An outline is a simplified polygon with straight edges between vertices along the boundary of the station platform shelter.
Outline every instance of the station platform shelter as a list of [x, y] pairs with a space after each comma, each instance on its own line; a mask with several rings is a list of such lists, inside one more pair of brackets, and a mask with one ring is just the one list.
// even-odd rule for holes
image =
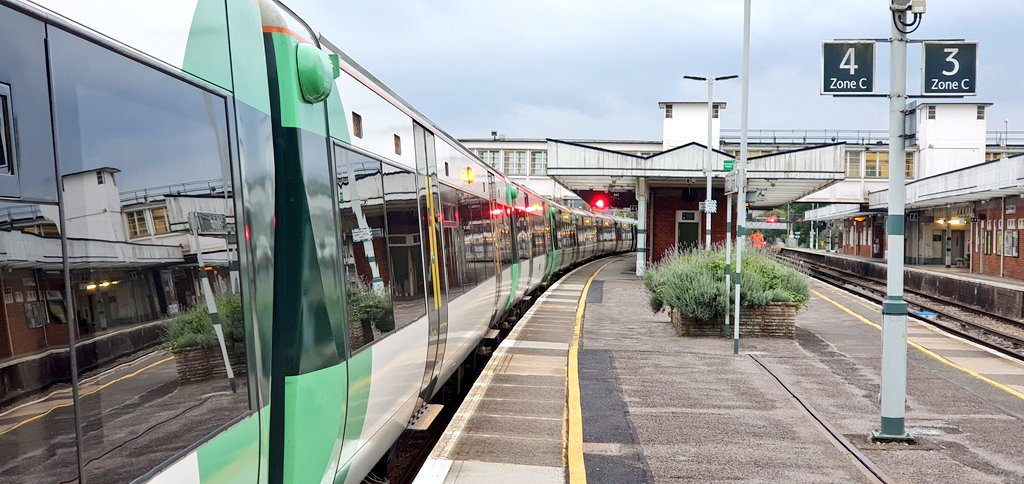
[[[646, 157], [560, 140], [548, 139], [548, 175], [586, 201], [598, 194], [612, 198], [611, 207], [637, 207], [639, 230], [637, 275], [642, 275], [645, 265], [657, 262], [669, 250], [702, 245], [708, 230], [703, 213], [699, 212], [699, 204], [706, 198], [706, 176], [704, 171], [707, 147], [694, 141]], [[747, 174], [750, 209], [770, 209], [798, 199], [841, 181], [844, 177], [844, 143], [830, 143], [755, 157], [749, 160]], [[717, 213], [713, 214], [710, 228], [712, 244], [724, 244], [726, 236], [726, 178], [725, 161], [734, 158], [730, 154], [712, 149], [712, 198], [717, 201]]]
[[[930, 265], [948, 268], [960, 268], [962, 272], [1024, 280], [1024, 262], [1020, 254], [1020, 231], [1024, 229], [1024, 153], [916, 180], [906, 185], [906, 263], [914, 265]], [[870, 193], [866, 204], [835, 204], [805, 212], [805, 221], [819, 222], [817, 247], [844, 254], [881, 259], [885, 257], [886, 245], [885, 229], [889, 195], [887, 189]]]

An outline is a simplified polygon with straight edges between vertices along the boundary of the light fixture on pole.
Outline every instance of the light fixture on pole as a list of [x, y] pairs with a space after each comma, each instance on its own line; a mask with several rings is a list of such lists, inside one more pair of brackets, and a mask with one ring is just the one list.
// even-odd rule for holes
[[740, 76], [735, 75], [712, 77], [704, 77], [685, 75], [684, 79], [706, 82], [708, 87], [707, 112], [707, 141], [705, 165], [706, 185], [706, 197], [704, 202], [700, 205], [705, 214], [705, 249], [710, 249], [711, 245], [711, 215], [717, 211], [717, 204], [712, 198], [712, 136], [713, 132], [712, 128], [713, 110], [713, 86], [715, 81], [720, 81], [738, 78]]

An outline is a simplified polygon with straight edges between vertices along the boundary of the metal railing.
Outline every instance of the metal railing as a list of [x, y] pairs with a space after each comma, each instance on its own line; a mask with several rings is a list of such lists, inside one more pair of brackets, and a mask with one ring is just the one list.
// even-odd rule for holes
[[[845, 142], [853, 144], [888, 144], [888, 130], [798, 129], [758, 129], [748, 131], [748, 142], [755, 144], [824, 144], [838, 142]], [[989, 130], [986, 134], [986, 145], [993, 146], [1024, 145], [1024, 131]], [[740, 129], [722, 129], [720, 137], [723, 142], [739, 144]]]
[[161, 199], [167, 196], [178, 195], [202, 195], [223, 194], [225, 185], [223, 179], [214, 179], [189, 182], [158, 186], [122, 192], [120, 194], [121, 204], [141, 203]]
[[1024, 145], [1024, 131], [988, 131], [986, 138], [986, 145], [1006, 146], [1013, 145]]
[[[888, 130], [841, 130], [819, 129], [757, 129], [748, 131], [748, 142], [758, 144], [823, 144], [841, 142], [860, 144], [875, 144], [880, 143], [884, 144], [888, 142]], [[722, 129], [720, 137], [724, 141], [730, 143], [739, 143], [740, 135], [740, 129]]]

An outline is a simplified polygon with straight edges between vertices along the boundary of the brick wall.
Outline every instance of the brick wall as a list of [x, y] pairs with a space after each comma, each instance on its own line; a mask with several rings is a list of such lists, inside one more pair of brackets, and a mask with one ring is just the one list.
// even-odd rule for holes
[[[67, 344], [67, 325], [54, 323], [47, 310], [44, 317], [49, 322], [42, 327], [30, 328], [26, 310], [26, 304], [42, 305], [45, 297], [45, 285], [37, 278], [32, 270], [12, 270], [1, 274], [4, 294], [10, 294], [11, 303], [0, 302], [4, 304], [4, 310], [0, 315], [2, 319], [0, 323], [1, 337], [10, 339], [9, 353], [16, 355], [31, 353], [45, 348]], [[20, 303], [16, 297], [20, 292], [21, 298]]]
[[884, 215], [872, 215], [859, 222], [849, 219], [843, 221], [843, 231], [839, 251], [844, 254], [868, 258], [874, 257], [874, 242], [877, 237], [881, 252], [883, 256], [887, 242], [884, 227]]
[[[1000, 230], [1000, 222], [1004, 216], [1002, 212], [1002, 201], [998, 199], [978, 203], [975, 210], [975, 216], [978, 220], [969, 230], [971, 241], [971, 265], [973, 272], [1000, 276], [1000, 250], [1004, 236], [1012, 241], [1012, 237], [1017, 236], [1016, 256], [1013, 256], [1012, 247], [1007, 247], [1008, 251], [1002, 258], [1004, 266], [1003, 277], [1024, 280], [1024, 247], [1020, 246], [1021, 225], [1024, 220], [1024, 201], [1019, 197], [1006, 197], [1007, 212], [1015, 212], [1005, 214], [1006, 225]], [[984, 263], [980, 262], [983, 257]]]
[[[774, 303], [751, 310], [744, 309], [741, 313], [740, 324], [740, 337], [747, 337], [752, 336], [759, 337], [793, 338], [795, 334], [795, 325], [796, 305], [789, 303]], [[670, 318], [678, 336], [725, 336], [723, 321], [702, 322], [682, 317], [677, 313], [673, 311]]]
[[[705, 198], [706, 190], [701, 184], [685, 188], [650, 188], [648, 218], [648, 260], [656, 262], [669, 250], [675, 246], [676, 232], [676, 212], [680, 210], [698, 210], [699, 202]], [[712, 243], [724, 245], [726, 229], [726, 198], [722, 189], [715, 189], [712, 193], [713, 198], [718, 202], [718, 213], [712, 215]], [[703, 229], [704, 221], [704, 213], [698, 213], [701, 229], [698, 242], [703, 243], [704, 237]], [[734, 210], [733, 222], [735, 225], [735, 207]]]

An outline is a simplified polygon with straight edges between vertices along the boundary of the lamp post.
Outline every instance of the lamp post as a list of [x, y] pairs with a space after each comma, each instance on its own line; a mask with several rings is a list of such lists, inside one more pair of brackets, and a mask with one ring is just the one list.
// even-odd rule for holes
[[714, 77], [707, 77], [693, 76], [685, 75], [684, 79], [707, 82], [708, 89], [707, 110], [707, 144], [705, 165], [706, 185], [706, 197], [703, 205], [703, 209], [705, 213], [705, 250], [711, 249], [711, 226], [712, 212], [710, 208], [712, 197], [712, 136], [713, 132], [712, 128], [713, 110], [713, 87], [715, 81], [719, 81], [738, 78], [734, 75]]

